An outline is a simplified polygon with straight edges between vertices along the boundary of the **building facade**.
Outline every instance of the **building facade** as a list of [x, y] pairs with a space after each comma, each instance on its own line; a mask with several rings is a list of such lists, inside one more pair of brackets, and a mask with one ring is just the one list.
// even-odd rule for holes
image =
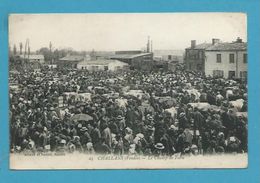
[[59, 60], [57, 63], [57, 67], [60, 68], [73, 69], [77, 69], [77, 67], [78, 63], [79, 63], [85, 60], [84, 56], [69, 55], [60, 59]]
[[[111, 56], [111, 59], [115, 59], [123, 62], [129, 64], [130, 68], [130, 69], [147, 70], [152, 70], [154, 64], [153, 57], [153, 53], [151, 52], [141, 53], [143, 52], [137, 53], [136, 51], [132, 52], [131, 51], [125, 52], [127, 51], [122, 51], [118, 54], [113, 55], [115, 56]], [[118, 53], [117, 51], [116, 53]]]
[[99, 59], [97, 60], [83, 61], [78, 63], [77, 65], [77, 69], [80, 70], [97, 71], [121, 71], [130, 69], [128, 64], [117, 60], [103, 59]]
[[209, 47], [205, 50], [205, 72], [206, 76], [221, 77], [233, 79], [236, 78], [246, 79], [247, 77], [247, 43], [243, 43], [241, 39], [237, 39], [237, 41], [230, 43], [220, 43], [213, 45]]
[[[191, 46], [190, 47], [185, 49], [184, 61], [185, 67], [188, 70], [190, 70], [204, 72], [205, 68], [205, 49], [212, 45], [209, 43], [204, 43], [196, 45], [196, 40], [192, 40], [191, 42]], [[215, 39], [214, 40], [215, 42]]]
[[25, 67], [28, 69], [31, 69], [36, 70], [40, 69], [45, 62], [44, 60], [44, 56], [39, 54], [31, 54], [29, 55], [20, 55], [16, 56], [17, 59], [21, 59], [24, 66]]

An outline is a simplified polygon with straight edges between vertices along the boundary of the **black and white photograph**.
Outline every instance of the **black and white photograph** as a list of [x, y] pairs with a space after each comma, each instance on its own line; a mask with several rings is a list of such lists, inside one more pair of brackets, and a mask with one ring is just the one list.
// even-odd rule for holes
[[247, 61], [247, 16], [243, 13], [208, 13], [93, 13], [71, 14], [10, 14], [8, 22], [9, 30], [9, 93], [10, 169], [158, 169], [223, 168], [247, 168], [248, 164]]

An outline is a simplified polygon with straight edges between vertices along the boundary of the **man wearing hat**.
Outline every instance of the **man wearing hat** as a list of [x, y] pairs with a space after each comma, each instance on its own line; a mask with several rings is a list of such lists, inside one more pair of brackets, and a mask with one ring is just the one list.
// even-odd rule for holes
[[184, 128], [189, 128], [190, 126], [190, 125], [186, 117], [186, 116], [185, 112], [181, 112], [178, 119], [179, 121], [179, 128], [186, 129]]
[[154, 146], [155, 149], [153, 153], [155, 156], [161, 156], [163, 153], [164, 148], [165, 148], [163, 144], [161, 143], [156, 143]]
[[80, 135], [81, 133], [80, 138], [81, 138], [80, 141], [81, 139], [81, 144], [87, 144], [88, 142], [92, 142], [92, 140], [88, 132], [88, 131], [87, 127], [82, 127], [80, 130]]
[[123, 133], [123, 129], [124, 130], [126, 126], [125, 119], [120, 115], [118, 115], [116, 119], [117, 121], [117, 125], [120, 133]]

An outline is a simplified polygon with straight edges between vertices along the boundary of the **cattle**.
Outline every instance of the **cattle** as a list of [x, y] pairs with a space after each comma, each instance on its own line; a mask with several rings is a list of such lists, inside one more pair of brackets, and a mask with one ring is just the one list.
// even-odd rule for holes
[[165, 113], [166, 112], [170, 113], [172, 118], [176, 118], [177, 114], [177, 111], [175, 107], [170, 107], [172, 108], [165, 109]]
[[244, 103], [244, 99], [236, 99], [238, 100], [232, 101], [229, 102], [230, 106], [234, 107], [237, 111], [241, 111], [242, 108]]

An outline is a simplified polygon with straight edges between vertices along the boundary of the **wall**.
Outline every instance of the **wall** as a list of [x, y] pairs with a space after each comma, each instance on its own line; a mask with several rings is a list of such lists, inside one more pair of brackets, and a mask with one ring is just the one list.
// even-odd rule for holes
[[205, 65], [204, 64], [204, 50], [200, 49], [186, 49], [185, 52], [185, 57], [184, 62], [186, 65], [186, 69], [189, 70], [202, 71], [203, 73]]
[[136, 69], [145, 70], [152, 70], [154, 64], [153, 59], [153, 54], [151, 53], [152, 54], [136, 57], [134, 57], [131, 62], [131, 66]]
[[82, 64], [79, 63], [77, 66], [77, 69], [80, 70], [86, 70], [93, 71], [104, 70], [105, 69], [105, 65], [96, 65]]
[[[206, 58], [205, 59], [205, 72], [206, 76], [211, 75], [209, 76], [213, 76], [213, 70], [220, 70], [224, 71], [224, 77], [228, 79], [228, 75], [229, 71], [235, 71], [236, 73], [236, 77], [239, 78], [240, 78], [240, 71], [247, 71], [247, 63], [246, 65], [243, 61], [243, 54], [248, 52], [244, 51], [206, 51], [205, 54]], [[234, 63], [230, 63], [229, 58], [229, 54], [234, 54]], [[217, 55], [217, 54], [221, 54], [221, 63], [217, 63], [216, 59]], [[238, 61], [237, 65], [236, 62], [236, 61]]]

